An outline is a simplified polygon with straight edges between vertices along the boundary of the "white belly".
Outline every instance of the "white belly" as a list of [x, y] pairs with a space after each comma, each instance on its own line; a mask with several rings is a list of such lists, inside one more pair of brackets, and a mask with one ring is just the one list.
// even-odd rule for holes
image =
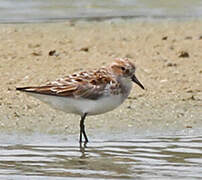
[[56, 96], [52, 96], [39, 94], [33, 93], [27, 93], [30, 95], [40, 100], [56, 109], [61, 110], [68, 113], [72, 113], [82, 115], [85, 113], [88, 113], [88, 115], [92, 115], [101, 114], [112, 110], [119, 106], [124, 100], [123, 96], [119, 95], [116, 95], [102, 98], [97, 100], [81, 99], [75, 99], [66, 97]]

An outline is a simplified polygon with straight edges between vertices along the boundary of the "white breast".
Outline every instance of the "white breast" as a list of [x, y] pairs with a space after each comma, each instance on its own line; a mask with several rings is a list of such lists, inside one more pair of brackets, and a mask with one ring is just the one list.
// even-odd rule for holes
[[88, 115], [92, 115], [101, 114], [112, 110], [119, 106], [128, 96], [132, 87], [132, 83], [130, 79], [128, 78], [123, 78], [119, 79], [121, 86], [122, 94], [114, 95], [109, 95], [99, 98], [95, 100], [78, 98], [62, 97], [61, 96], [47, 95], [27, 92], [27, 94], [33, 96], [56, 109], [61, 110], [68, 113], [72, 113], [82, 115], [85, 113], [88, 113]]
[[110, 96], [102, 98], [95, 100], [83, 100], [81, 105], [82, 107], [81, 111], [88, 112], [89, 115], [92, 115], [101, 114], [112, 110], [119, 106], [124, 100], [123, 96], [119, 95], [112, 95], [114, 96]]
[[119, 106], [124, 100], [126, 98], [121, 95], [114, 95], [101, 98], [96, 100], [84, 99], [77, 99], [65, 97], [48, 95], [44, 95], [35, 93], [27, 93], [32, 96], [33, 96], [38, 99], [51, 106], [56, 109], [61, 110], [68, 113], [72, 113], [82, 115], [85, 113], [88, 113], [88, 115], [92, 115], [101, 114], [112, 110]]

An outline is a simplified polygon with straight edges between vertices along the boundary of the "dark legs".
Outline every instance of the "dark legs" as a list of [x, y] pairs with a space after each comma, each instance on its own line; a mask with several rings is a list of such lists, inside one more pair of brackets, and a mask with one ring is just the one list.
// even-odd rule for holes
[[88, 141], [87, 135], [86, 135], [84, 121], [87, 115], [87, 113], [86, 113], [81, 117], [80, 124], [80, 141], [79, 141], [81, 144], [82, 140], [82, 134], [83, 134], [85, 139], [85, 143], [89, 142]]

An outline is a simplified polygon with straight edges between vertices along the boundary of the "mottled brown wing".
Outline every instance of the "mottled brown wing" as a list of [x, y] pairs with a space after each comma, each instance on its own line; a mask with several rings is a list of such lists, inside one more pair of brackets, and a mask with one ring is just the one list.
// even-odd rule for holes
[[48, 85], [50, 86], [31, 87], [25, 87], [15, 88], [18, 90], [26, 92], [42, 94], [49, 95], [61, 96], [66, 97], [82, 98], [91, 99], [96, 99], [98, 98], [105, 93], [105, 86], [107, 85], [97, 86], [93, 86], [90, 84], [82, 85], [74, 84], [74, 85], [52, 86]]
[[74, 97], [79, 98], [79, 97], [89, 99], [94, 99], [94, 100], [99, 98], [99, 97], [103, 95], [107, 95], [106, 90], [106, 84], [104, 84], [97, 86], [99, 85], [85, 84], [87, 85], [79, 86], [78, 87], [76, 91], [74, 91]]
[[19, 87], [15, 89], [18, 90], [26, 92], [35, 93], [50, 95], [54, 95], [67, 96], [71, 96], [73, 91], [77, 90], [76, 89], [76, 87], [61, 86], [57, 86], [47, 85], [46, 86], [30, 87]]
[[95, 71], [90, 73], [82, 72], [76, 75], [67, 76], [64, 78], [59, 79], [55, 81], [51, 82], [44, 86], [34, 87], [27, 87], [17, 88], [17, 90], [25, 91], [26, 92], [43, 94], [67, 97], [81, 98], [92, 99], [96, 99], [103, 95], [105, 95], [109, 94], [109, 89], [107, 90], [109, 84], [113, 84], [115, 81], [111, 79], [105, 74], [104, 75], [99, 71]]

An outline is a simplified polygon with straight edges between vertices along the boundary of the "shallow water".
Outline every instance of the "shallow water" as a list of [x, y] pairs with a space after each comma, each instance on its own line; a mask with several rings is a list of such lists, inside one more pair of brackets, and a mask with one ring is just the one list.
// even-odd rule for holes
[[69, 18], [97, 18], [124, 17], [147, 18], [173, 18], [196, 17], [202, 17], [202, 2], [199, 0], [174, 0], [170, 1], [162, 0], [104, 0], [101, 1], [97, 0], [67, 0], [69, 1], [63, 0], [58, 1], [56, 0], [0, 0], [0, 22], [29, 22], [50, 21], [54, 21], [63, 20]]
[[86, 147], [80, 147], [76, 140], [67, 141], [67, 139], [53, 136], [44, 137], [40, 135], [32, 137], [28, 136], [23, 137], [11, 135], [6, 136], [2, 135], [0, 138], [0, 179], [18, 179], [22, 180], [26, 179], [45, 179], [49, 180], [66, 179], [120, 179], [183, 179], [202, 179], [202, 136], [142, 136], [130, 138], [129, 140], [123, 139], [119, 137], [121, 140], [95, 140], [87, 144]]

